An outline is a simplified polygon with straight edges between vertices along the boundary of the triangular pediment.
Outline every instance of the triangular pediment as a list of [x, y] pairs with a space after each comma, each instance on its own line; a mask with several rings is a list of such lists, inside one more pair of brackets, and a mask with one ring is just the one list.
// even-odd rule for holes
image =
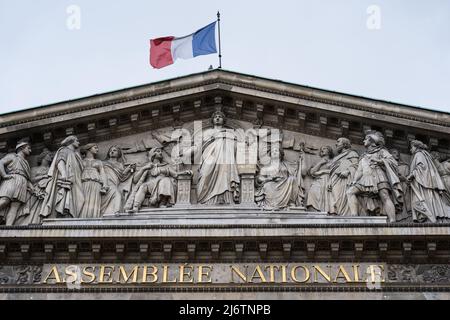
[[450, 114], [441, 112], [360, 97], [222, 70], [213, 70], [205, 72], [78, 99], [25, 110], [0, 116], [0, 152], [4, 153], [13, 149], [17, 140], [26, 137], [32, 140], [36, 153], [48, 146], [56, 145], [67, 135], [76, 134], [84, 144], [90, 141], [101, 141], [132, 134], [170, 126], [180, 126], [184, 123], [201, 119], [206, 120], [215, 109], [222, 109], [230, 119], [250, 122], [255, 126], [268, 126], [331, 139], [343, 136], [348, 137], [354, 144], [361, 144], [364, 132], [370, 129], [375, 129], [383, 132], [391, 146], [406, 152], [408, 141], [417, 138], [429, 144], [435, 149], [445, 153], [449, 152]]

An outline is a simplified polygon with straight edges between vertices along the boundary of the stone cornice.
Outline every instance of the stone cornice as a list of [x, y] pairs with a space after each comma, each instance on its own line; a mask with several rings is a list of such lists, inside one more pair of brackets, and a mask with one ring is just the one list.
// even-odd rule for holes
[[420, 263], [447, 262], [450, 254], [449, 242], [450, 224], [430, 224], [417, 225], [409, 224], [362, 225], [356, 224], [338, 224], [334, 225], [322, 224], [298, 224], [198, 225], [181, 226], [177, 225], [61, 225], [37, 225], [25, 227], [0, 227], [0, 262], [18, 264], [35, 261], [91, 262], [96, 261], [110, 262], [163, 261], [220, 261], [226, 263], [234, 261], [256, 262], [261, 261], [295, 261], [339, 261], [343, 262], [362, 261], [382, 261], [402, 263], [414, 261]]
[[442, 285], [437, 284], [431, 285], [426, 285], [413, 283], [405, 285], [384, 283], [379, 289], [372, 288], [368, 288], [367, 284], [360, 285], [356, 284], [347, 285], [313, 284], [306, 286], [298, 285], [294, 286], [258, 285], [248, 285], [244, 286], [241, 284], [228, 286], [218, 285], [197, 286], [193, 285], [151, 286], [122, 285], [119, 287], [85, 287], [77, 289], [69, 288], [64, 284], [57, 286], [26, 286], [22, 288], [17, 286], [1, 286], [0, 293], [16, 294], [23, 293], [29, 294], [36, 293], [42, 294], [47, 293], [85, 294], [90, 293], [101, 293], [104, 295], [116, 293], [121, 293], [122, 298], [123, 294], [150, 293], [187, 293], [191, 295], [194, 293], [257, 293], [263, 292], [267, 293], [271, 292], [284, 293], [316, 292], [325, 293], [342, 293], [346, 292], [355, 293], [368, 293], [380, 295], [385, 292], [449, 292], [450, 288], [446, 284]]
[[354, 96], [267, 79], [221, 70], [215, 70], [206, 72], [107, 93], [31, 109], [7, 114], [0, 116], [0, 134], [64, 121], [89, 116], [126, 109], [138, 105], [149, 104], [213, 90], [222, 90], [251, 95], [273, 100], [327, 110], [329, 110], [329, 105], [336, 106], [332, 111], [361, 117], [374, 118], [384, 121], [399, 123], [399, 119], [404, 119], [411, 123], [400, 123], [404, 125], [419, 126], [429, 130], [450, 133], [450, 113], [429, 110], [377, 100]]
[[73, 239], [104, 239], [111, 238], [116, 239], [120, 238], [124, 239], [165, 238], [220, 238], [261, 237], [262, 233], [266, 238], [275, 237], [316, 238], [334, 238], [338, 237], [349, 238], [359, 237], [372, 238], [381, 237], [385, 238], [444, 237], [450, 237], [450, 224], [426, 224], [418, 225], [410, 224], [364, 225], [343, 225], [339, 224], [331, 225], [285, 225], [281, 224], [271, 225], [256, 225], [191, 225], [187, 226], [173, 225], [157, 225], [151, 226], [147, 225], [135, 226], [126, 225], [120, 226], [46, 226], [0, 227], [0, 241], [10, 240], [19, 241], [23, 239]]
[[278, 81], [229, 72], [226, 72], [218, 77], [224, 83], [241, 87], [254, 89], [271, 93], [312, 101], [320, 102], [353, 109], [376, 113], [376, 114], [387, 115], [428, 123], [432, 123], [449, 127], [450, 125], [450, 113], [438, 111], [429, 110], [422, 108], [399, 104], [341, 93]]

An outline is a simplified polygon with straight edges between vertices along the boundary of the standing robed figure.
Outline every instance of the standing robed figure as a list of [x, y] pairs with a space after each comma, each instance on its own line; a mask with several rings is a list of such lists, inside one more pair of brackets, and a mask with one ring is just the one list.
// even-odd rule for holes
[[72, 135], [67, 137], [61, 142], [61, 146], [56, 153], [53, 161], [49, 169], [48, 175], [51, 179], [46, 188], [46, 194], [40, 215], [43, 217], [65, 217], [76, 218], [80, 217], [81, 210], [85, 201], [83, 191], [82, 181], [83, 163], [82, 159], [78, 151], [80, 144], [76, 136]]

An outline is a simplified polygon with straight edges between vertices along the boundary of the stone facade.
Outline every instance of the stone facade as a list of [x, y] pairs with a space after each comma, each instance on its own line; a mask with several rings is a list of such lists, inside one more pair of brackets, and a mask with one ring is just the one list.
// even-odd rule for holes
[[[347, 298], [357, 296], [377, 299], [401, 298], [398, 289], [415, 298], [445, 298], [450, 288], [448, 261], [450, 254], [450, 195], [446, 165], [450, 156], [450, 114], [337, 93], [219, 70], [214, 70], [180, 78], [4, 115], [0, 116], [0, 153], [0, 216], [4, 225], [0, 227], [0, 296], [4, 298], [26, 298], [21, 289], [38, 298], [52, 298], [56, 292], [69, 298], [91, 297], [108, 288], [105, 299], [119, 292], [137, 292], [129, 298], [181, 298], [184, 292], [197, 292], [192, 298], [200, 298], [204, 291], [225, 298], [253, 297], [278, 298], [310, 297]], [[66, 267], [88, 268], [85, 272], [108, 265], [116, 269], [136, 263], [141, 268], [163, 264], [172, 266], [202, 264], [213, 267], [217, 277], [212, 283], [186, 283], [180, 280], [152, 284], [133, 282], [115, 283], [81, 283], [74, 287], [71, 279], [53, 283], [42, 281], [55, 266], [64, 276]], [[244, 284], [237, 285], [225, 280], [230, 270], [218, 272], [231, 263], [240, 272], [253, 264], [257, 265]], [[318, 270], [325, 282], [298, 281], [296, 270], [312, 267], [303, 275], [309, 279]], [[359, 278], [360, 266], [370, 283]], [[147, 296], [137, 294], [141, 290], [153, 293]], [[281, 272], [275, 281], [274, 270]], [[357, 273], [349, 276], [347, 268]]]

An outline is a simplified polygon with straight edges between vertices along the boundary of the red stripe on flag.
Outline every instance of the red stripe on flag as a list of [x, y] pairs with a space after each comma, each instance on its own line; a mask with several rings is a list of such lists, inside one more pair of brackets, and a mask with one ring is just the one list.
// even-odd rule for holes
[[155, 68], [161, 68], [174, 63], [171, 52], [171, 43], [174, 38], [172, 35], [167, 37], [163, 37], [150, 40], [150, 64]]

